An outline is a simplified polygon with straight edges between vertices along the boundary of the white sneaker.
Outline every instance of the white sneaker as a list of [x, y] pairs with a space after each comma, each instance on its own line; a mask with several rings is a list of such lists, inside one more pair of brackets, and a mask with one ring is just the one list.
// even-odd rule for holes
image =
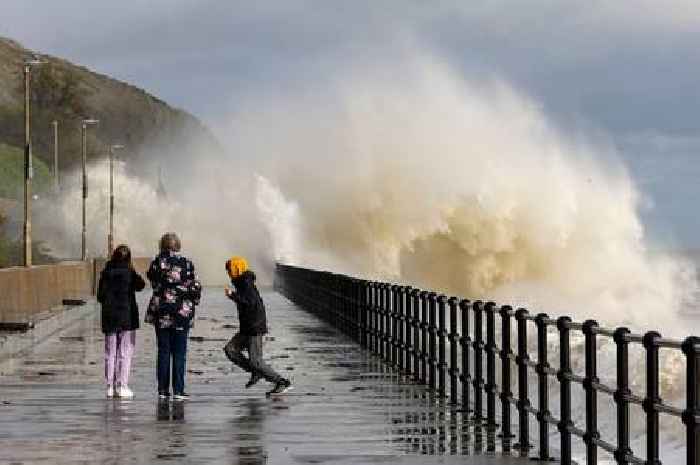
[[112, 385], [108, 385], [107, 387], [106, 396], [108, 398], [113, 398], [115, 394], [115, 393], [114, 389]]
[[132, 398], [134, 395], [133, 391], [128, 388], [128, 386], [119, 386], [117, 389], [117, 393], [120, 398]]

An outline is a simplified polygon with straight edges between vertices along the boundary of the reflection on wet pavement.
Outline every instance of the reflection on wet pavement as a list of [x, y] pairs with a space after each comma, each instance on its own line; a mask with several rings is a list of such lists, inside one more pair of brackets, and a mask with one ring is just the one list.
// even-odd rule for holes
[[[249, 375], [233, 368], [220, 350], [236, 328], [233, 308], [220, 289], [207, 289], [189, 344], [187, 389], [193, 397], [187, 402], [157, 401], [154, 372], [154, 333], [149, 326], [138, 331], [137, 348], [130, 385], [136, 394], [134, 400], [105, 400], [102, 379], [103, 337], [99, 330], [98, 308], [19, 356], [0, 363], [0, 463], [202, 463], [257, 464], [319, 463], [348, 464], [383, 463], [418, 464], [443, 463], [490, 464], [524, 463], [520, 460], [486, 453], [495, 449], [496, 443], [471, 425], [463, 424], [463, 414], [437, 401], [420, 387], [407, 382], [331, 328], [274, 293], [265, 293], [271, 330], [265, 345], [266, 359], [277, 370], [293, 379], [296, 389], [285, 396], [266, 398], [264, 392], [270, 388], [264, 381], [249, 390], [243, 389]], [[148, 295], [140, 295], [142, 309]]]

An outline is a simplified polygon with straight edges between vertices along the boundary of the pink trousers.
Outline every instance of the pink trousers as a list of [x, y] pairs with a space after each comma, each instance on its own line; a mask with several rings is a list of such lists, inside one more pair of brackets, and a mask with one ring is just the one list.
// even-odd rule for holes
[[120, 385], [124, 386], [128, 385], [131, 362], [135, 347], [136, 331], [122, 331], [105, 335], [105, 380], [107, 385], [116, 386]]

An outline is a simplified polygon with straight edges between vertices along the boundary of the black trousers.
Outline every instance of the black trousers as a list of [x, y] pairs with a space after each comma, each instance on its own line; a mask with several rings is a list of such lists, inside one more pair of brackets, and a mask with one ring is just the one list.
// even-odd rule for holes
[[[263, 361], [263, 335], [258, 335], [248, 336], [237, 332], [224, 348], [225, 355], [235, 364], [251, 374], [256, 374], [262, 377], [267, 381], [275, 383], [284, 378], [275, 371]], [[248, 352], [248, 357], [243, 353], [243, 349]]]

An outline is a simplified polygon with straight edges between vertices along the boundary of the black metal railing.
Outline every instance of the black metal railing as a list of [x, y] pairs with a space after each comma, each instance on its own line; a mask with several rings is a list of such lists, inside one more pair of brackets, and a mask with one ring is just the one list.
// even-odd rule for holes
[[[277, 264], [274, 287], [289, 299], [326, 320], [414, 381], [426, 385], [440, 397], [471, 414], [470, 421], [500, 435], [507, 440], [512, 437], [511, 416], [513, 408], [518, 416], [517, 442], [513, 447], [525, 454], [534, 447], [530, 439], [530, 418], [536, 419], [538, 441], [534, 459], [550, 460], [550, 428], [558, 429], [562, 464], [572, 464], [572, 438], [579, 438], [585, 447], [586, 465], [598, 464], [598, 448], [610, 453], [618, 464], [660, 464], [660, 414], [678, 417], [686, 427], [686, 465], [700, 465], [700, 337], [690, 337], [682, 341], [666, 339], [654, 330], [641, 335], [631, 333], [627, 328], [605, 329], [592, 320], [578, 323], [565, 316], [554, 319], [543, 313], [534, 315], [522, 308], [515, 311], [509, 306], [498, 307], [495, 303], [451, 298], [410, 287], [359, 279], [343, 275]], [[659, 349], [680, 350], [686, 356], [686, 403], [684, 409], [664, 403], [660, 397], [659, 376]], [[614, 443], [601, 437], [598, 427], [598, 393], [611, 395], [616, 407], [617, 435]], [[599, 338], [611, 338], [615, 345], [616, 386], [601, 383], [597, 369]], [[629, 349], [631, 344], [641, 345], [645, 353], [646, 395], [640, 396], [631, 391]], [[646, 457], [640, 459], [631, 449], [630, 408], [634, 405], [641, 406], [645, 417]], [[585, 424], [576, 426], [572, 418], [572, 386], [575, 382], [584, 390]], [[575, 331], [583, 337], [584, 373], [578, 374], [572, 369], [571, 338]], [[548, 356], [549, 338], [555, 330], [558, 335], [559, 369], [550, 366]], [[551, 379], [558, 381], [559, 419], [552, 415], [549, 402]], [[533, 406], [529, 394], [532, 370], [536, 374], [537, 406]], [[536, 362], [530, 356], [531, 342], [536, 348]], [[535, 324], [535, 341], [530, 339], [530, 327]], [[500, 361], [500, 386], [496, 381]], [[510, 377], [514, 366], [517, 380]], [[500, 415], [495, 411], [500, 399]], [[510, 389], [517, 387], [517, 397]]]

